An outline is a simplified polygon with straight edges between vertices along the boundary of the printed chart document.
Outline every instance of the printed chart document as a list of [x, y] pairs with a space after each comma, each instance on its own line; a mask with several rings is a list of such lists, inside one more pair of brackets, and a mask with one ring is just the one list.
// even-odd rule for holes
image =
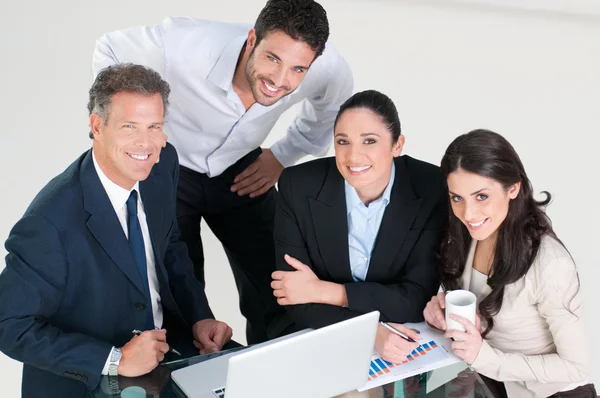
[[403, 325], [418, 332], [422, 338], [416, 342], [422, 345], [415, 350], [400, 364], [393, 364], [384, 360], [376, 353], [373, 354], [370, 365], [368, 382], [357, 390], [362, 391], [386, 384], [425, 372], [433, 370], [460, 362], [462, 361], [452, 353], [451, 346], [452, 341], [443, 337], [443, 333], [439, 331], [429, 328], [425, 322], [419, 323], [406, 323]]

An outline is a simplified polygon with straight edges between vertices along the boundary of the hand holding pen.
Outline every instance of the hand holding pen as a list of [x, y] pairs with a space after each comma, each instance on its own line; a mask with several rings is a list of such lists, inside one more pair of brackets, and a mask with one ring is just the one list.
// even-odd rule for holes
[[[410, 337], [402, 332], [396, 327], [392, 326], [389, 324], [385, 322], [381, 321], [380, 324], [393, 333], [401, 337], [409, 342], [417, 343], [419, 348], [420, 347], [422, 346], [414, 339]], [[416, 338], [420, 340], [420, 336], [417, 335]], [[415, 333], [412, 329], [406, 329]]]
[[[179, 356], [181, 356], [181, 353], [174, 349], [175, 348], [170, 347], [169, 348], [168, 352], [173, 353]], [[142, 331], [134, 329], [132, 332], [132, 333], [134, 336], [138, 336], [142, 334]], [[158, 330], [160, 329], [156, 329], [154, 330]]]
[[133, 331], [134, 337], [121, 348], [122, 355], [118, 367], [117, 371], [119, 375], [129, 377], [137, 377], [148, 373], [158, 366], [170, 348], [166, 339], [166, 330], [150, 330], [142, 332], [138, 331]]
[[421, 346], [415, 341], [421, 338], [415, 331], [407, 328], [400, 324], [390, 324], [385, 322], [381, 322], [377, 332], [375, 344], [375, 349], [384, 360], [397, 364], [401, 363], [414, 350]]

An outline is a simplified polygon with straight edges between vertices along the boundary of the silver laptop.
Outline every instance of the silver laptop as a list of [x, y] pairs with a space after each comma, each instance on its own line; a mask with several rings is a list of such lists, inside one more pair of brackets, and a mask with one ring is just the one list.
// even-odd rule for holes
[[172, 379], [189, 398], [307, 398], [330, 397], [354, 390], [366, 383], [379, 319], [379, 312], [376, 311], [319, 329], [303, 331], [190, 366], [173, 372]]

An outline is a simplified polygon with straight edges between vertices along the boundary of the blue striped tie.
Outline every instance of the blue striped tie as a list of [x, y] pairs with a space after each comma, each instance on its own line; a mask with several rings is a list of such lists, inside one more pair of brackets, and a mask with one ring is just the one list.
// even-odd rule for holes
[[129, 244], [134, 258], [142, 278], [142, 282], [145, 286], [148, 301], [146, 307], [146, 323], [145, 330], [150, 330], [154, 329], [154, 322], [148, 282], [147, 267], [144, 242], [140, 224], [138, 219], [137, 206], [137, 191], [133, 189], [126, 203], [128, 214]]

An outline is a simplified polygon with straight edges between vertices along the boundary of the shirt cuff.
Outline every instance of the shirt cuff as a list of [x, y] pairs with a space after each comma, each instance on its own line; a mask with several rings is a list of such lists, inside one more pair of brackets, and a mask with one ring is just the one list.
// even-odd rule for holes
[[[115, 349], [115, 347], [112, 347], [111, 351], [110, 351], [104, 366], [101, 374], [104, 375], [108, 375], [108, 370], [110, 363], [110, 359]], [[118, 361], [117, 364], [118, 366]]]
[[292, 166], [299, 160], [307, 154], [298, 148], [294, 146], [285, 137], [273, 144], [270, 149], [275, 157], [281, 164], [284, 168]]

